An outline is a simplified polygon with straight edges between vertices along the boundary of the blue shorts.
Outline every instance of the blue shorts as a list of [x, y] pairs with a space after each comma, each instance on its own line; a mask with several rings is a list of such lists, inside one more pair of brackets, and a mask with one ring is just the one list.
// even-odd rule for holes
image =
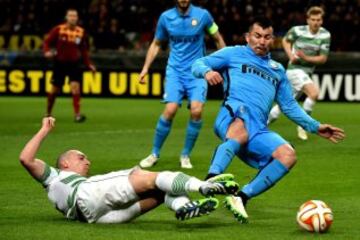
[[181, 75], [172, 71], [167, 70], [166, 75], [165, 89], [163, 98], [163, 102], [167, 103], [172, 102], [176, 103], [181, 106], [182, 100], [186, 97], [188, 98], [189, 104], [194, 101], [197, 101], [202, 103], [206, 103], [207, 91], [207, 83], [205, 79], [196, 78], [190, 74], [183, 74]]
[[241, 146], [241, 150], [237, 155], [241, 160], [250, 166], [257, 169], [261, 169], [269, 163], [272, 159], [272, 153], [280, 146], [289, 143], [280, 136], [280, 135], [268, 129], [265, 123], [260, 122], [258, 117], [255, 116], [246, 106], [239, 104], [235, 110], [234, 106], [226, 105], [221, 108], [216, 120], [214, 128], [216, 134], [221, 140], [225, 141], [227, 131], [231, 123], [237, 118], [242, 119], [248, 132], [249, 138], [246, 144]]

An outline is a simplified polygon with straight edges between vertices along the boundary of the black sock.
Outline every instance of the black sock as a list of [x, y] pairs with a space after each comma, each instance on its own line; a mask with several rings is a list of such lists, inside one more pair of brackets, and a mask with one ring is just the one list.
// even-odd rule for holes
[[247, 202], [249, 199], [249, 198], [244, 192], [240, 191], [235, 195], [240, 197], [241, 197], [241, 198], [243, 202], [244, 206], [246, 206]]
[[208, 173], [208, 174], [205, 179], [205, 180], [209, 180], [208, 179], [218, 175], [220, 174]]

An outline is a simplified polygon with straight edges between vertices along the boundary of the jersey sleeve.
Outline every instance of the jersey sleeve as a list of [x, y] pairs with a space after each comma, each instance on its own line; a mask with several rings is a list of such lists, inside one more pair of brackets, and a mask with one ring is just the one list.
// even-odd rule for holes
[[211, 35], [212, 35], [219, 31], [217, 30], [219, 29], [217, 24], [215, 23], [213, 18], [210, 13], [206, 10], [205, 9], [204, 20], [207, 32]]
[[317, 133], [320, 123], [308, 115], [299, 105], [292, 95], [291, 87], [289, 81], [284, 72], [281, 80], [276, 95], [276, 100], [279, 105], [282, 112], [291, 120], [302, 127], [307, 131], [313, 133]]
[[52, 180], [59, 175], [59, 170], [55, 168], [51, 167], [47, 164], [45, 162], [45, 167], [44, 172], [39, 181], [44, 187], [47, 187]]
[[330, 48], [331, 36], [329, 32], [329, 36], [326, 38], [322, 40], [322, 42], [320, 46], [320, 55], [324, 55], [328, 56], [330, 51]]
[[58, 38], [59, 30], [59, 26], [55, 26], [57, 27], [52, 28], [50, 32], [48, 34], [44, 40], [43, 45], [43, 52], [45, 52], [49, 51], [51, 47], [54, 47], [56, 39]]
[[232, 47], [226, 47], [224, 48], [219, 50], [213, 53], [208, 56], [200, 58], [201, 59], [196, 60], [192, 66], [192, 72], [194, 76], [200, 78], [204, 78], [205, 74], [209, 71], [212, 70], [219, 71], [224, 68], [228, 66], [230, 61], [230, 57], [232, 56], [234, 48]]
[[168, 40], [168, 32], [166, 28], [165, 20], [166, 20], [164, 15], [162, 14], [159, 19], [157, 25], [155, 35], [155, 39], [162, 41], [164, 41]]
[[295, 40], [299, 37], [298, 36], [295, 30], [295, 27], [292, 27], [286, 34], [285, 36], [284, 36], [286, 40], [292, 43], [296, 41]]

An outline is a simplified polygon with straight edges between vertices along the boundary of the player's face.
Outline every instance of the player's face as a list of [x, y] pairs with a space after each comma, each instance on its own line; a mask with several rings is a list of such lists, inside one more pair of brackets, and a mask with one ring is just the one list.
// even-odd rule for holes
[[66, 18], [66, 22], [70, 25], [74, 26], [77, 25], [78, 19], [78, 15], [77, 11], [72, 10], [68, 10], [70, 11], [67, 11]]
[[187, 10], [190, 5], [190, 0], [177, 0], [176, 2], [178, 7], [184, 12]]
[[309, 26], [311, 32], [313, 33], [317, 33], [320, 28], [321, 27], [323, 23], [323, 19], [321, 14], [316, 14], [318, 15], [310, 15], [307, 19], [307, 23]]
[[255, 23], [252, 28], [250, 32], [246, 35], [246, 40], [249, 45], [257, 55], [262, 56], [266, 55], [268, 53], [273, 42], [273, 28], [269, 27], [265, 29]]
[[89, 172], [90, 162], [85, 154], [77, 150], [70, 150], [70, 151], [67, 157], [68, 170], [75, 172], [83, 176], [87, 176], [88, 172]]

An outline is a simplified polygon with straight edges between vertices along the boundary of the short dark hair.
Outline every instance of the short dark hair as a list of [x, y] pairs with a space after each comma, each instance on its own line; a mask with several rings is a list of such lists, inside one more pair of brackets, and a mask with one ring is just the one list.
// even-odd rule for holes
[[263, 28], [264, 29], [271, 27], [272, 27], [272, 21], [268, 18], [264, 16], [260, 15], [259, 16], [255, 16], [251, 22], [249, 26], [249, 30], [247, 31], [251, 32], [252, 29], [255, 24], [256, 24]]

